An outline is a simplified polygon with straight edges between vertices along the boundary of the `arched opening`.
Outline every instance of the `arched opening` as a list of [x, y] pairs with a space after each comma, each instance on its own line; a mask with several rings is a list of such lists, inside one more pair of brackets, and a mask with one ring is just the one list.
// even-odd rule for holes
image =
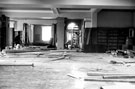
[[69, 49], [70, 48], [78, 48], [79, 46], [79, 26], [74, 22], [70, 22], [67, 26], [66, 37], [67, 35], [66, 39], [67, 37], [66, 44]]

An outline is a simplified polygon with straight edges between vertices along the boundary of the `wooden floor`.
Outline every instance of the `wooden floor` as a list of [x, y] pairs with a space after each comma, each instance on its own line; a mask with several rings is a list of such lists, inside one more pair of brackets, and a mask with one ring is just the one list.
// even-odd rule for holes
[[[3, 57], [0, 57], [0, 89], [100, 89], [100, 87], [107, 86], [117, 85], [117, 83], [124, 84], [132, 84], [134, 88], [135, 87], [135, 83], [131, 83], [127, 82], [129, 81], [135, 80], [135, 78], [129, 79], [125, 79], [128, 81], [122, 82], [118, 82], [92, 81], [85, 81], [85, 79], [92, 79], [96, 80], [96, 79], [100, 80], [103, 76], [89, 76], [86, 74], [91, 73], [97, 74], [95, 73], [101, 73], [106, 74], [104, 73], [115, 74], [129, 74], [135, 75], [135, 63], [121, 64], [111, 64], [110, 62], [111, 60], [124, 61], [135, 61], [135, 59], [114, 57], [107, 54], [100, 53], [88, 53], [70, 52], [66, 52], [67, 57], [63, 58], [59, 58], [58, 55], [60, 55], [64, 53], [62, 52], [52, 52], [48, 51], [50, 52], [34, 53], [14, 54], [14, 55], [9, 54]], [[30, 66], [26, 64], [34, 64], [34, 66]], [[28, 66], [22, 65], [18, 65], [21, 64], [25, 64]], [[57, 53], [57, 59], [55, 57]], [[112, 89], [110, 88], [105, 88], [108, 89]], [[55, 55], [55, 56], [52, 55], [56, 54]]]

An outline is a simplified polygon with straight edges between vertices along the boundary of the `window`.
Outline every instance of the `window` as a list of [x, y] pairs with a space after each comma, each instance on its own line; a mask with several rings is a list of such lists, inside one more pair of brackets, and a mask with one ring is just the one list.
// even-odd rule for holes
[[45, 41], [50, 41], [52, 37], [52, 26], [42, 26], [42, 40]]
[[70, 23], [69, 24], [67, 28], [69, 30], [73, 30], [74, 29], [78, 30], [79, 29], [77, 25], [75, 24], [77, 23], [72, 22]]

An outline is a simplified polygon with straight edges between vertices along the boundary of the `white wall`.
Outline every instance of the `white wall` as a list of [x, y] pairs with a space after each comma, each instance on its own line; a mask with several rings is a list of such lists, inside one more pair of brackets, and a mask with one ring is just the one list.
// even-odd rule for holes
[[128, 11], [101, 11], [98, 15], [98, 27], [132, 27], [133, 23], [132, 22], [133, 17], [132, 19], [132, 13]]

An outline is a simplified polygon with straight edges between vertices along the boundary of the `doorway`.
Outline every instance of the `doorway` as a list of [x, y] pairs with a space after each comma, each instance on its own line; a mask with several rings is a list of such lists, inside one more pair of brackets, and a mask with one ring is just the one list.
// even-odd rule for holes
[[66, 47], [70, 49], [75, 48], [79, 48], [79, 36], [80, 32], [79, 27], [75, 22], [70, 22], [67, 26], [66, 35], [66, 39], [67, 37], [66, 42]]

